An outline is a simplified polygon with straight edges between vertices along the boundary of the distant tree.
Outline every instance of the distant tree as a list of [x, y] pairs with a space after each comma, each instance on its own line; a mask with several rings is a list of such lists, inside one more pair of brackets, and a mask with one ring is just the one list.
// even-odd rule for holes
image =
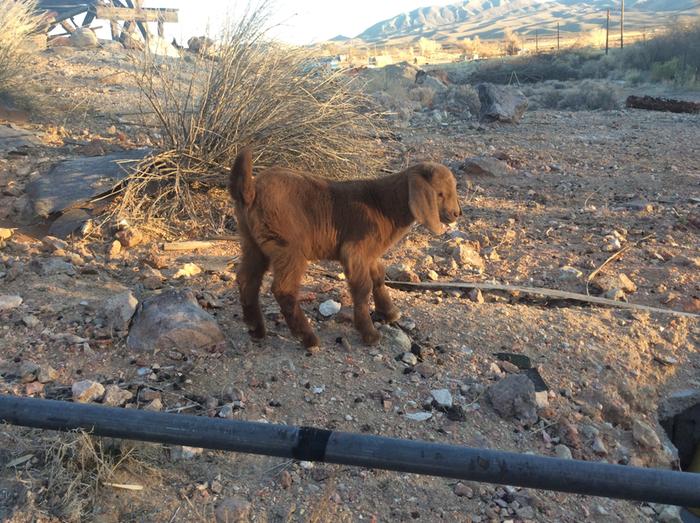
[[441, 49], [441, 45], [437, 42], [431, 39], [421, 37], [418, 43], [420, 50], [422, 56], [426, 57], [430, 57], [434, 53]]
[[516, 32], [509, 28], [504, 31], [504, 43], [505, 53], [508, 55], [516, 55], [522, 50], [523, 46], [523, 42], [521, 37]]

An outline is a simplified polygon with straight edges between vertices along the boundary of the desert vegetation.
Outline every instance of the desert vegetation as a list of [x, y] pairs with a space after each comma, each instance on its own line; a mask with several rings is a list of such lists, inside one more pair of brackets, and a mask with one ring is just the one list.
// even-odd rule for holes
[[0, 94], [16, 93], [17, 88], [21, 83], [26, 74], [26, 66], [31, 50], [29, 39], [41, 24], [41, 18], [35, 12], [35, 0], [0, 0]]

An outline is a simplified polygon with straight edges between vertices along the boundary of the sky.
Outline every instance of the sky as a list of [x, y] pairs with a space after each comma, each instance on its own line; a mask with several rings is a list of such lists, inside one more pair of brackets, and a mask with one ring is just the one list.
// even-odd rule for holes
[[[281, 24], [273, 30], [274, 36], [289, 43], [304, 45], [327, 40], [339, 34], [353, 37], [378, 22], [404, 12], [420, 7], [451, 4], [457, 0], [351, 0], [347, 1], [329, 0], [277, 0], [274, 17], [274, 24]], [[199, 36], [207, 33], [216, 34], [227, 12], [239, 10], [246, 4], [245, 0], [144, 0], [144, 7], [169, 7], [179, 9], [179, 24], [166, 24], [166, 36], [170, 38], [175, 37], [181, 43], [191, 36]]]

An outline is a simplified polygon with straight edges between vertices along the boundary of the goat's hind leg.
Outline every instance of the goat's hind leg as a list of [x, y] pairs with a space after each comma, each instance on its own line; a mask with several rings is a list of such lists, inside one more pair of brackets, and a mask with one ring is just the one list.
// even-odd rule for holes
[[372, 278], [370, 276], [370, 269], [365, 263], [360, 260], [354, 259], [351, 255], [342, 261], [347, 279], [350, 288], [353, 301], [354, 313], [354, 322], [355, 326], [360, 333], [364, 343], [368, 345], [376, 344], [380, 339], [381, 336], [374, 326], [369, 311], [369, 298], [373, 288]]
[[400, 312], [393, 303], [391, 297], [385, 284], [385, 270], [384, 266], [379, 260], [375, 260], [370, 267], [370, 274], [373, 286], [372, 291], [374, 299], [376, 312], [386, 321], [390, 323], [398, 320], [401, 316]]
[[256, 339], [261, 339], [265, 337], [266, 331], [259, 300], [259, 294], [264, 275], [269, 266], [269, 260], [256, 244], [244, 241], [242, 259], [237, 276], [244, 321], [249, 328], [249, 334]]
[[307, 260], [301, 256], [285, 252], [278, 253], [273, 257], [272, 264], [274, 277], [272, 288], [273, 293], [280, 307], [281, 311], [292, 334], [302, 339], [303, 346], [307, 348], [319, 346], [319, 339], [313, 331], [310, 324], [298, 302], [299, 287], [307, 266]]

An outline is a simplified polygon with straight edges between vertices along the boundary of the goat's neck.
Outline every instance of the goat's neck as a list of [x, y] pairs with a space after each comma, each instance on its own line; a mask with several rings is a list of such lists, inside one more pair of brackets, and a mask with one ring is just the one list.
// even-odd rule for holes
[[408, 228], [415, 220], [409, 206], [409, 195], [408, 178], [404, 172], [374, 180], [375, 186], [374, 196], [376, 200], [378, 209], [391, 223], [396, 229], [401, 229]]

